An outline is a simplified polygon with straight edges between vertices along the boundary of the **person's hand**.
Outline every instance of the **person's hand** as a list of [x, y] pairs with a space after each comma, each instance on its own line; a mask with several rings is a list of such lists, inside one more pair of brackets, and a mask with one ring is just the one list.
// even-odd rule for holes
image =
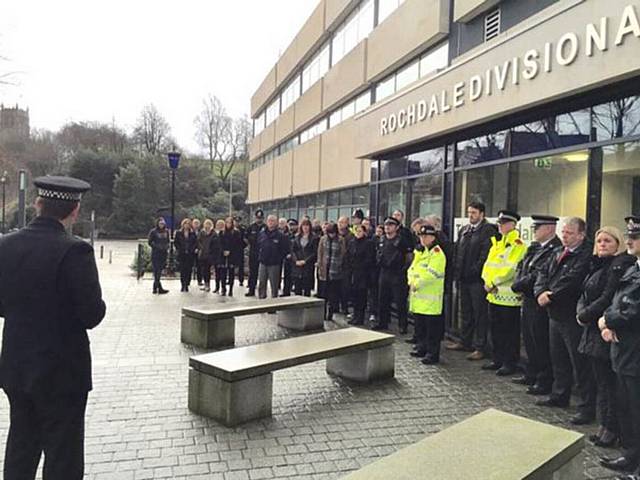
[[223, 254], [225, 256], [229, 256], [230, 252], [231, 251], [224, 251]]
[[303, 266], [304, 266], [305, 262], [304, 260], [300, 260], [296, 261], [296, 266], [300, 267]]
[[604, 316], [603, 316], [599, 318], [598, 323], [598, 328], [602, 331], [606, 329], [607, 329], [606, 321]]
[[551, 299], [550, 296], [552, 292], [548, 291], [546, 291], [541, 294], [538, 298], [538, 303], [541, 307], [545, 307], [551, 303]]
[[609, 329], [605, 329], [601, 331], [601, 336], [604, 341], [608, 343], [612, 343], [613, 341], [613, 331]]

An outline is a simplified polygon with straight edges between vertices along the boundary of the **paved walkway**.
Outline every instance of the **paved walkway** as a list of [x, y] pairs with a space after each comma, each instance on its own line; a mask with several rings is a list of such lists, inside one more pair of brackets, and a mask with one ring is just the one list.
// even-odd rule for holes
[[[94, 363], [94, 389], [90, 396], [87, 415], [86, 479], [95, 480], [131, 480], [152, 479], [227, 480], [283, 478], [334, 479], [490, 407], [569, 428], [568, 419], [573, 412], [532, 406], [534, 400], [519, 387], [488, 372], [480, 372], [478, 364], [466, 361], [463, 354], [446, 352], [442, 365], [425, 367], [408, 355], [411, 348], [402, 341], [396, 342], [396, 379], [382, 384], [363, 386], [327, 376], [323, 361], [277, 372], [274, 376], [273, 417], [231, 429], [190, 413], [187, 407], [188, 357], [201, 350], [181, 344], [179, 335], [180, 307], [206, 301], [215, 302], [216, 296], [199, 291], [179, 293], [179, 282], [166, 282], [165, 287], [172, 291], [166, 296], [152, 296], [150, 280], [136, 281], [128, 268], [136, 247], [132, 242], [105, 242], [105, 258], [98, 260], [105, 297], [108, 307], [107, 317], [91, 334]], [[259, 315], [240, 319], [236, 326], [236, 344], [245, 345], [287, 337], [292, 333], [277, 326], [274, 316]], [[589, 447], [585, 470], [586, 478], [613, 478], [610, 472], [597, 466], [597, 456], [607, 452]], [[8, 422], [8, 405], [4, 396], [0, 396], [0, 448], [3, 452]], [[108, 263], [110, 249], [113, 253], [113, 264]], [[492, 454], [491, 445], [487, 445], [487, 456]], [[591, 433], [595, 426], [581, 431]]]

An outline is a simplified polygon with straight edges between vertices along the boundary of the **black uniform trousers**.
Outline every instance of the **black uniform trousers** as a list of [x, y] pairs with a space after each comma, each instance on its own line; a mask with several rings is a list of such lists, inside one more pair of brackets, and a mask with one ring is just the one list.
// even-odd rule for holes
[[34, 480], [41, 454], [44, 452], [43, 480], [82, 480], [84, 473], [84, 444], [85, 412], [87, 400], [87, 392], [54, 397], [44, 394], [37, 395], [18, 392], [6, 392], [10, 402], [10, 425], [6, 448], [4, 466], [4, 480]]
[[255, 294], [255, 292], [258, 280], [259, 262], [258, 248], [256, 247], [249, 250], [249, 266], [248, 289], [248, 293]]
[[514, 367], [518, 364], [520, 355], [520, 307], [497, 305], [489, 303], [490, 330], [493, 343], [493, 360], [495, 364]]
[[618, 374], [618, 417], [620, 421], [622, 444], [624, 455], [629, 457], [637, 462], [640, 462], [640, 376], [633, 376]]
[[378, 293], [378, 321], [380, 326], [388, 327], [390, 322], [391, 308], [391, 302], [395, 303], [398, 319], [399, 328], [403, 330], [407, 328], [407, 316], [408, 286], [405, 271], [398, 272], [381, 269], [379, 278]]
[[291, 259], [285, 258], [283, 262], [282, 287], [282, 296], [290, 296], [293, 288], [293, 284], [292, 267]]
[[153, 275], [154, 280], [153, 285], [153, 291], [156, 292], [157, 290], [162, 288], [161, 282], [161, 278], [162, 272], [166, 265], [167, 259], [166, 253], [162, 254], [155, 254], [151, 256]]
[[521, 324], [523, 340], [528, 362], [527, 363], [526, 375], [528, 379], [534, 381], [536, 386], [545, 389], [550, 389], [553, 382], [553, 374], [549, 349], [549, 319], [546, 310], [539, 306], [536, 300], [529, 297], [525, 297], [521, 311]]
[[353, 304], [353, 323], [358, 324], [364, 323], [366, 307], [367, 305], [367, 296], [368, 290], [366, 285], [358, 285], [352, 284], [350, 287], [351, 300]]
[[487, 295], [482, 282], [460, 282], [459, 284], [461, 302], [460, 304], [462, 316], [462, 326], [461, 339], [464, 346], [470, 349], [472, 348], [485, 353], [489, 353], [489, 347], [488, 334], [490, 327], [488, 308]]
[[243, 249], [240, 254], [238, 260], [239, 260], [238, 269], [238, 276], [239, 284], [242, 286], [244, 282], [245, 274], [244, 270], [245, 266], [245, 256], [244, 249]]
[[[600, 424], [613, 433], [620, 433], [620, 427], [618, 417], [617, 400], [618, 396], [617, 389], [617, 377], [612, 368], [611, 361], [603, 358], [588, 356], [590, 361], [593, 374], [595, 380], [597, 393], [596, 398], [596, 408], [597, 414], [600, 420]], [[637, 400], [640, 401], [640, 396]]]
[[189, 254], [187, 255], [183, 255], [179, 257], [180, 278], [182, 287], [185, 288], [189, 286], [191, 281], [193, 268], [194, 264], [194, 255]]
[[417, 351], [425, 356], [439, 362], [441, 341], [444, 337], [445, 327], [444, 315], [426, 315], [413, 313], [413, 317], [415, 322], [415, 332]]
[[376, 316], [378, 313], [378, 295], [379, 277], [379, 273], [377, 267], [373, 272], [369, 283], [370, 283], [368, 291], [368, 310], [370, 316]]
[[201, 260], [196, 256], [194, 263], [195, 269], [195, 274], [198, 285], [201, 285], [203, 282], [202, 268], [201, 264]]
[[327, 280], [325, 285], [326, 289], [327, 310], [326, 319], [332, 322], [333, 314], [339, 312], [339, 308], [341, 293], [342, 279], [335, 279], [333, 280]]
[[578, 352], [578, 347], [582, 333], [582, 329], [575, 320], [558, 321], [551, 318], [549, 324], [550, 352], [554, 379], [551, 396], [555, 399], [568, 403], [571, 395], [573, 381], [580, 401], [576, 406], [580, 412], [589, 415], [595, 415], [595, 400], [596, 390], [591, 367], [589, 360], [586, 356]]

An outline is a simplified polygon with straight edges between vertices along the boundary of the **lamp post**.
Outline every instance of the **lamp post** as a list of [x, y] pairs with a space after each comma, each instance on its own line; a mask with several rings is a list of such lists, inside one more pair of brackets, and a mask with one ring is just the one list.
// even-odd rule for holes
[[0, 181], [2, 185], [2, 215], [1, 219], [2, 223], [2, 229], [1, 227], [2, 235], [6, 233], [5, 213], [6, 211], [6, 189], [7, 171], [4, 171]]
[[19, 190], [18, 191], [18, 228], [23, 228], [26, 223], [26, 190], [27, 174], [26, 170], [19, 170], [18, 181]]
[[171, 170], [171, 217], [170, 234], [171, 238], [170, 240], [169, 263], [169, 270], [172, 274], [175, 271], [174, 266], [174, 237], [175, 215], [175, 179], [176, 171], [179, 166], [181, 155], [178, 151], [177, 153], [175, 149], [167, 154], [169, 166]]

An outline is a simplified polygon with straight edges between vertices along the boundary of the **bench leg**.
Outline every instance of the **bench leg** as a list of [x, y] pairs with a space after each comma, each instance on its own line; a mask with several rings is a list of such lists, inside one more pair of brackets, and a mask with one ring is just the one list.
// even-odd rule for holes
[[327, 373], [343, 377], [347, 379], [362, 382], [369, 382], [377, 380], [392, 378], [394, 377], [394, 353], [393, 344], [385, 347], [362, 351], [331, 358], [327, 359], [326, 364]]
[[234, 382], [229, 382], [203, 373], [191, 368], [189, 372], [188, 407], [194, 413], [207, 417], [212, 418], [226, 426], [234, 426], [252, 420], [271, 416], [272, 410], [272, 389], [273, 377], [272, 373]]
[[282, 327], [298, 331], [320, 330], [324, 328], [324, 310], [322, 305], [317, 307], [312, 307], [300, 309], [287, 309], [278, 311], [278, 315], [277, 324]]
[[181, 342], [193, 345], [203, 348], [211, 348], [233, 346], [235, 342], [235, 318], [233, 317], [208, 321], [188, 316], [183, 314], [181, 318]]

